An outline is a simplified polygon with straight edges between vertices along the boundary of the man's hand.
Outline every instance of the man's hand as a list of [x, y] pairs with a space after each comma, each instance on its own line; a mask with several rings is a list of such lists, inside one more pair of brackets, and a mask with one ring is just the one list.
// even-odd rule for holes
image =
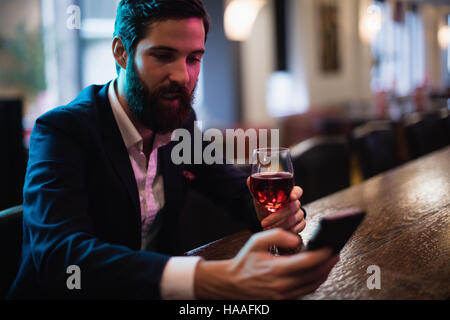
[[196, 299], [294, 299], [313, 292], [326, 280], [332, 268], [339, 260], [339, 256], [333, 256], [331, 249], [324, 249], [308, 252], [304, 252], [288, 256], [273, 256], [268, 251], [269, 247], [274, 244], [280, 247], [289, 248], [297, 247], [301, 241], [299, 237], [281, 229], [276, 229], [258, 233], [251, 237], [235, 258], [223, 261], [200, 261], [196, 268], [194, 287]]
[[[303, 190], [295, 185], [291, 192], [289, 202], [285, 207], [274, 213], [270, 213], [262, 206], [258, 202], [255, 198], [253, 198], [254, 204], [258, 219], [260, 220], [262, 228], [266, 230], [277, 228], [288, 230], [296, 234], [300, 233], [305, 228], [306, 224], [304, 217], [304, 213], [301, 209], [301, 204], [299, 200], [303, 194]], [[250, 190], [250, 176], [247, 180], [247, 185]]]

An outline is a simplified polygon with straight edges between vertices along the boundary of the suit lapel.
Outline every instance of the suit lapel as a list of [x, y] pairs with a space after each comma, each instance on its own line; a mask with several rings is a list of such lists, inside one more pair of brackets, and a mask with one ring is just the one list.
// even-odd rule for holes
[[99, 112], [102, 134], [104, 141], [104, 147], [109, 158], [118, 175], [121, 179], [128, 192], [134, 207], [140, 230], [141, 226], [140, 211], [140, 205], [138, 191], [134, 174], [126, 147], [113, 114], [107, 93], [110, 82], [99, 91], [96, 97], [96, 101]]

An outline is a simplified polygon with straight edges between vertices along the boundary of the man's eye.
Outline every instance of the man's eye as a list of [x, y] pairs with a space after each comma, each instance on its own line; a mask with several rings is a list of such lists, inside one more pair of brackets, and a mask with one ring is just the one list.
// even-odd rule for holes
[[153, 54], [153, 55], [156, 59], [160, 61], [165, 62], [172, 60], [172, 55], [168, 54]]
[[198, 63], [202, 62], [201, 61], [201, 58], [195, 57], [189, 57], [188, 60], [188, 62], [193, 64]]

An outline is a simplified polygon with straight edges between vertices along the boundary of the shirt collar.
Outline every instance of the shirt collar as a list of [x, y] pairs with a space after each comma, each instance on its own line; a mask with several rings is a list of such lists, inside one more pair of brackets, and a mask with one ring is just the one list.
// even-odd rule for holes
[[[115, 80], [110, 83], [108, 90], [108, 96], [112, 109], [115, 118], [117, 123], [126, 147], [128, 151], [131, 147], [136, 146], [141, 152], [143, 149], [143, 138], [133, 124], [124, 110], [117, 96], [116, 89], [115, 89], [117, 81]], [[159, 148], [171, 142], [172, 133], [162, 134], [156, 134], [153, 145], [152, 149]]]

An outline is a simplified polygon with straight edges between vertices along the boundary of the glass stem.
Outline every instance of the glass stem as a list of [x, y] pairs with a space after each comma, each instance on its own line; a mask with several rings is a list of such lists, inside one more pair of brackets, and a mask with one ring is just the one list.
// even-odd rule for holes
[[276, 245], [272, 245], [269, 250], [270, 253], [275, 256], [279, 256], [279, 252], [277, 247]]

